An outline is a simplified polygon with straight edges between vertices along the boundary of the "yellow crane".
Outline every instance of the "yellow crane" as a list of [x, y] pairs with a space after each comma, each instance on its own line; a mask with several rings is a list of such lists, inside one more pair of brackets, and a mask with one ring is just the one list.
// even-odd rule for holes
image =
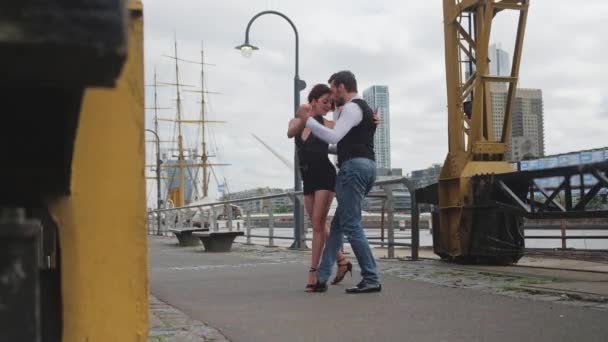
[[[418, 195], [420, 200], [438, 205], [438, 212], [434, 221], [434, 251], [443, 258], [461, 261], [484, 258], [500, 262], [512, 262], [518, 260], [523, 254], [522, 220], [518, 215], [510, 214], [491, 208], [472, 208], [474, 196], [470, 180], [473, 176], [484, 173], [496, 174], [514, 172], [513, 167], [506, 161], [505, 157], [511, 124], [511, 116], [516, 90], [529, 2], [528, 0], [443, 0], [445, 53], [448, 117], [448, 142], [449, 148], [437, 185]], [[509, 76], [489, 76], [489, 62], [488, 53], [493, 19], [502, 11], [515, 11], [519, 12], [511, 72]], [[501, 139], [495, 142], [490, 90], [492, 83], [508, 83], [508, 91], [506, 108]], [[511, 232], [512, 240], [506, 241], [500, 250], [493, 250], [487, 239], [492, 237], [492, 231]]]
[[[443, 0], [444, 29], [448, 122], [448, 152], [440, 174], [438, 183], [416, 191], [417, 202], [435, 204], [433, 216], [433, 244], [435, 253], [447, 260], [468, 263], [508, 264], [518, 261], [525, 253], [524, 218], [551, 219], [608, 217], [608, 210], [596, 210], [590, 204], [602, 188], [608, 186], [608, 162], [572, 166], [530, 171], [516, 171], [505, 158], [511, 133], [511, 116], [515, 101], [528, 11], [530, 4], [529, 0]], [[505, 11], [513, 11], [518, 14], [511, 72], [506, 76], [491, 75], [489, 71], [489, 48], [493, 19]], [[503, 123], [494, 126], [491, 99], [492, 88], [507, 85], [506, 104]], [[543, 188], [538, 180], [552, 177], [560, 179], [560, 184], [554, 188]], [[502, 127], [502, 131], [495, 135], [494, 127]]]

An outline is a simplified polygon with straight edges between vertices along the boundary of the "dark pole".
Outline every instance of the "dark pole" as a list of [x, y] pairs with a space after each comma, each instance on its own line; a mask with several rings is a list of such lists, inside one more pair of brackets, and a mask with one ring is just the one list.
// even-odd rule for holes
[[[306, 83], [299, 78], [299, 39], [298, 32], [294, 24], [287, 16], [280, 12], [276, 11], [262, 11], [254, 16], [249, 22], [246, 29], [245, 43], [241, 47], [245, 46], [252, 47], [249, 43], [249, 33], [252, 23], [259, 17], [266, 14], [278, 15], [287, 21], [293, 29], [295, 36], [295, 65], [294, 88], [294, 118], [300, 103], [300, 91], [306, 88]], [[291, 246], [291, 248], [307, 248], [303, 237], [304, 229], [303, 205], [298, 196], [294, 196], [294, 241]], [[302, 182], [300, 172], [299, 161], [294, 138], [294, 191], [297, 192], [302, 190]]]
[[[160, 158], [160, 140], [158, 135], [155, 131], [150, 129], [144, 130], [150, 132], [155, 135], [156, 139], [156, 171], [157, 193], [157, 210], [161, 210], [161, 164], [162, 162]], [[160, 212], [157, 212], [157, 235], [161, 235], [161, 216]]]

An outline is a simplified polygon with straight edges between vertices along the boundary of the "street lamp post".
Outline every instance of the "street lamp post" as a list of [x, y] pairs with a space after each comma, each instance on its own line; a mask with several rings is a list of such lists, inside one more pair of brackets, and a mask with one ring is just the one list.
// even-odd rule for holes
[[[300, 104], [300, 91], [305, 89], [306, 85], [305, 81], [299, 78], [299, 39], [298, 32], [293, 22], [285, 15], [277, 11], [270, 10], [261, 12], [252, 17], [247, 26], [245, 34], [245, 42], [235, 48], [240, 50], [245, 57], [249, 57], [253, 51], [260, 49], [249, 43], [249, 33], [252, 22], [262, 15], [271, 14], [279, 16], [286, 20], [291, 26], [295, 34], [295, 65], [294, 88], [294, 117]], [[303, 206], [298, 196], [294, 196], [294, 241], [291, 248], [306, 248], [305, 240], [303, 235], [304, 231], [304, 227]], [[297, 146], [294, 144], [294, 191], [302, 191], [302, 183], [297, 152]]]
[[[157, 193], [157, 210], [161, 210], [161, 165], [162, 161], [160, 158], [160, 139], [156, 131], [150, 129], [146, 129], [147, 132], [153, 133], [156, 138], [156, 171]], [[160, 212], [157, 212], [157, 235], [161, 235], [161, 216]]]

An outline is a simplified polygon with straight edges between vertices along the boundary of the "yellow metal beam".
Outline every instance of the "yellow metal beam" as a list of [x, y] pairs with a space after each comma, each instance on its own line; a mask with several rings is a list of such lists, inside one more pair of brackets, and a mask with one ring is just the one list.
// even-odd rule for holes
[[[446, 77], [448, 108], [448, 127], [449, 153], [455, 153], [463, 150], [463, 146], [464, 134], [462, 126], [462, 119], [453, 114], [462, 112], [462, 108], [459, 103], [460, 95], [460, 82], [459, 69], [457, 63], [451, 64], [446, 64]], [[456, 42], [458, 41], [458, 30], [459, 24], [451, 21], [446, 20], [448, 16], [456, 11], [454, 1], [444, 0], [444, 13], [446, 17], [444, 21], [444, 27], [445, 57], [446, 61], [458, 61], [458, 54], [459, 48]]]
[[[476, 59], [474, 55], [473, 56], [473, 51], [469, 51], [469, 48], [466, 47], [462, 42], [463, 41], [458, 40], [458, 46], [460, 47], [461, 51], [465, 53], [471, 62], [475, 63]], [[473, 50], [473, 48], [471, 45], [471, 50]]]
[[115, 88], [111, 89], [89, 89], [85, 92], [73, 156], [72, 195], [50, 204], [52, 214], [59, 226], [61, 253], [61, 265], [63, 312], [63, 342], [107, 341], [138, 342], [147, 342], [148, 326], [148, 303], [146, 209], [144, 166], [144, 99], [143, 46], [143, 14], [141, 1], [129, 1], [130, 12], [128, 58]]
[[446, 12], [446, 7], [444, 7], [445, 18], [446, 18], [445, 22], [450, 23], [454, 22], [462, 12], [469, 10], [473, 7], [477, 6], [480, 2], [482, 3], [488, 0], [447, 0], [450, 2], [449, 6]]
[[470, 35], [470, 34], [466, 32], [466, 31], [461, 25], [457, 24], [457, 29], [459, 34], [465, 39], [472, 49], [477, 49], [477, 44]]
[[517, 77], [503, 76], [495, 76], [485, 75], [481, 77], [483, 81], [490, 82], [509, 83], [515, 82], [519, 81]]
[[528, 9], [528, 5], [527, 3], [523, 4], [510, 3], [504, 1], [500, 2], [495, 2], [494, 7], [498, 10], [510, 9], [511, 10], [524, 10]]
[[[519, 74], [521, 57], [526, 26], [528, 9], [529, 5], [529, 0], [522, 1], [524, 9], [520, 11], [516, 38], [514, 50], [514, 54], [512, 64], [511, 76], [517, 80]], [[517, 82], [513, 82], [509, 84], [507, 99], [507, 105], [505, 111], [505, 117], [503, 129], [501, 137], [501, 142], [508, 143], [511, 132], [511, 115], [513, 102], [515, 101]]]

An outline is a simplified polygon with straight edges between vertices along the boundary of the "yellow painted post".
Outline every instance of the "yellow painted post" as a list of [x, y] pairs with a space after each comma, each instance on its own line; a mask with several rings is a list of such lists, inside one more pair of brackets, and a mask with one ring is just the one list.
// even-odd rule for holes
[[130, 18], [128, 59], [114, 89], [90, 88], [85, 92], [77, 134], [73, 161], [72, 194], [50, 205], [52, 213], [59, 226], [61, 252], [63, 316], [63, 342], [147, 341], [148, 317], [147, 244], [146, 230], [144, 128], [143, 15], [142, 1], [129, 1]]

